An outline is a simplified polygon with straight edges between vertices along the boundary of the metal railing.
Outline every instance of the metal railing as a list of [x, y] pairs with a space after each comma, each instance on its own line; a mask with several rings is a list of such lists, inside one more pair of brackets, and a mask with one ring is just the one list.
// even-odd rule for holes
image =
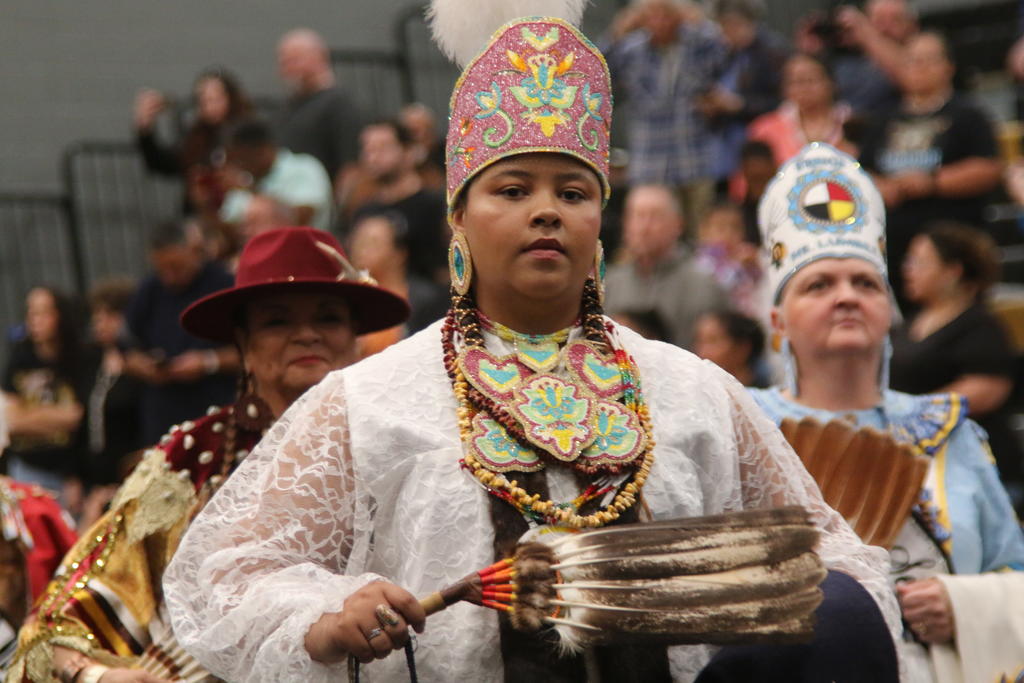
[[6, 341], [10, 329], [23, 320], [25, 296], [31, 288], [41, 285], [51, 285], [66, 291], [81, 291], [84, 284], [80, 258], [81, 250], [72, 226], [66, 198], [56, 194], [0, 193], [0, 269], [3, 285], [0, 289], [0, 328]]
[[181, 216], [182, 191], [180, 182], [153, 175], [147, 171], [134, 144], [130, 142], [89, 141], [76, 143], [65, 150], [62, 167], [71, 228], [80, 250], [79, 260], [82, 286], [87, 287], [100, 278], [117, 275], [140, 276], [146, 271], [145, 239], [147, 234], [158, 221]]
[[449, 101], [453, 87], [459, 75], [459, 69], [445, 57], [431, 39], [428, 27], [424, 19], [425, 5], [411, 5], [398, 14], [394, 26], [394, 40], [401, 64], [405, 70], [405, 79], [408, 83], [407, 102], [420, 102], [431, 108], [443, 122], [447, 118]]
[[406, 103], [413, 100], [412, 87], [402, 54], [395, 51], [375, 50], [333, 49], [331, 53], [331, 62], [339, 83], [353, 96], [358, 111], [369, 121], [394, 115]]

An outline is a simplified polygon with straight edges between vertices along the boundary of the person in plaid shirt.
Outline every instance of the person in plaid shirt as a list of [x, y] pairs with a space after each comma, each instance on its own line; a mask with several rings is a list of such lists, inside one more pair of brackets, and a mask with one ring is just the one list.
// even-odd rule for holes
[[676, 0], [640, 0], [621, 12], [613, 26], [608, 44], [602, 46], [615, 82], [616, 93], [624, 94], [628, 102], [629, 180], [631, 185], [648, 184], [667, 185], [678, 189], [687, 224], [694, 226], [713, 198], [712, 150], [707, 121], [698, 109], [698, 99], [711, 89], [726, 57], [726, 48], [715, 26], [700, 18], [687, 16], [686, 5]]

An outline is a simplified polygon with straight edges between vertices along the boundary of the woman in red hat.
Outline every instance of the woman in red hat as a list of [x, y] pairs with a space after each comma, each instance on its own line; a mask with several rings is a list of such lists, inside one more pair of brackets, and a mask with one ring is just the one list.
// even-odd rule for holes
[[173, 427], [157, 446], [149, 450], [114, 499], [110, 510], [69, 553], [22, 633], [9, 680], [55, 680], [78, 683], [102, 683], [213, 680], [174, 640], [159, 589], [162, 573], [190, 520], [290, 403], [332, 371], [357, 360], [356, 336], [397, 325], [408, 317], [408, 304], [352, 267], [332, 235], [312, 228], [281, 228], [264, 233], [250, 240], [241, 256], [234, 286], [200, 299], [183, 313], [181, 323], [193, 335], [239, 346], [244, 370], [239, 398], [233, 406], [211, 407], [206, 415]]

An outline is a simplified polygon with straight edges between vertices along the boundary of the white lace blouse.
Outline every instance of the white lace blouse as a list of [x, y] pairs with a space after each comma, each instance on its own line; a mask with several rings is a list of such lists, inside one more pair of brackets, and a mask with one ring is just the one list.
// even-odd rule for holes
[[[458, 464], [462, 453], [456, 419], [456, 403], [442, 363], [440, 324], [436, 325], [356, 365], [332, 374], [293, 405], [193, 522], [164, 578], [166, 598], [180, 642], [212, 672], [228, 681], [313, 683], [344, 680], [345, 663], [329, 666], [312, 661], [304, 648], [304, 634], [323, 613], [339, 611], [348, 595], [369, 582], [384, 578], [421, 597], [493, 562], [488, 493]], [[839, 515], [823, 503], [817, 488], [779, 432], [732, 377], [683, 350], [620, 330], [621, 342], [637, 361], [654, 428], [656, 462], [644, 489], [645, 501], [656, 520], [794, 503], [806, 506], [823, 532], [819, 551], [828, 566], [856, 576], [877, 600], [890, 627], [898, 634], [899, 612], [886, 578], [888, 558], [883, 550], [863, 545]], [[415, 651], [421, 681], [502, 681], [497, 613], [474, 605], [458, 604], [430, 618]], [[710, 647], [669, 647], [670, 662], [675, 680], [691, 680], [708, 660]], [[362, 668], [367, 681], [407, 681], [405, 657], [399, 652]], [[549, 467], [549, 486], [556, 500], [574, 497], [572, 479]], [[497, 355], [512, 352], [500, 339], [488, 337], [488, 348]]]

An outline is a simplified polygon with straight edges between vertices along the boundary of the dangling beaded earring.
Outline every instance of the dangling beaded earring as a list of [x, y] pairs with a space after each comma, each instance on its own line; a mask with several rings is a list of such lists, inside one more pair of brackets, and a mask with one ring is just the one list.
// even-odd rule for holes
[[780, 355], [783, 361], [783, 386], [789, 392], [790, 396], [794, 398], [798, 396], [798, 386], [796, 361], [791, 349], [788, 337], [783, 337], [781, 341]]
[[881, 363], [879, 370], [879, 392], [882, 393], [889, 389], [890, 375], [890, 365], [893, 352], [893, 348], [890, 337], [887, 335], [884, 342]]
[[597, 291], [598, 303], [603, 305], [604, 301], [604, 281], [606, 273], [606, 262], [604, 253], [603, 244], [600, 239], [597, 242], [595, 254], [593, 270], [593, 277]]
[[453, 230], [448, 252], [448, 259], [451, 285], [458, 294], [464, 296], [469, 292], [473, 271], [468, 242], [461, 231]]
[[235, 404], [234, 415], [235, 423], [241, 428], [248, 431], [257, 432], [261, 431], [271, 423], [271, 411], [269, 406], [254, 390], [251, 373], [246, 372], [241, 379], [239, 397]]

